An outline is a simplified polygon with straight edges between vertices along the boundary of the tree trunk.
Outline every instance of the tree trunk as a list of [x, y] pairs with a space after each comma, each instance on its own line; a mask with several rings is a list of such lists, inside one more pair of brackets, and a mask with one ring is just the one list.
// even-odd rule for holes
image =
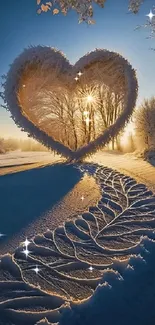
[[115, 148], [115, 138], [112, 138], [112, 150], [116, 149]]

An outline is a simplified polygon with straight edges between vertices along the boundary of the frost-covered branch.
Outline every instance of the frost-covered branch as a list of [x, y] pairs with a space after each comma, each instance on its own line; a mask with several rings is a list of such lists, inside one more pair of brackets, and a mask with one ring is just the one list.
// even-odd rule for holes
[[129, 11], [130, 11], [136, 14], [136, 12], [137, 14], [139, 10], [141, 5], [144, 1], [145, 0], [129, 0]]
[[145, 16], [148, 16], [146, 23], [142, 25], [138, 25], [136, 28], [136, 30], [143, 28], [147, 29], [149, 33], [149, 36], [146, 38], [154, 38], [155, 36], [155, 7], [153, 7], [153, 11], [152, 9], [149, 14]]
[[[53, 15], [55, 15], [59, 13], [66, 15], [70, 9], [72, 9], [76, 11], [79, 17], [79, 23], [84, 21], [88, 23], [89, 24], [93, 24], [96, 22], [92, 19], [93, 17], [93, 11], [94, 13], [93, 6], [94, 4], [98, 4], [102, 9], [104, 7], [106, 0], [53, 0], [49, 1], [43, 0], [37, 0], [38, 9], [37, 11], [38, 13], [51, 11]], [[129, 0], [129, 11], [136, 13], [139, 11], [140, 7], [144, 0]]]

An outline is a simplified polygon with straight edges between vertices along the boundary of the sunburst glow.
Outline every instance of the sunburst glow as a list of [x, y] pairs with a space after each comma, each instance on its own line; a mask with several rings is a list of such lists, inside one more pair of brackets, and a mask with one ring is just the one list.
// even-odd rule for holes
[[97, 105], [99, 101], [99, 88], [95, 86], [94, 87], [90, 86], [87, 86], [83, 88], [83, 86], [79, 86], [77, 94], [77, 98], [81, 101], [82, 101], [83, 106], [87, 108], [90, 105]]
[[88, 103], [89, 102], [93, 102], [94, 100], [93, 96], [92, 95], [88, 95], [87, 98]]

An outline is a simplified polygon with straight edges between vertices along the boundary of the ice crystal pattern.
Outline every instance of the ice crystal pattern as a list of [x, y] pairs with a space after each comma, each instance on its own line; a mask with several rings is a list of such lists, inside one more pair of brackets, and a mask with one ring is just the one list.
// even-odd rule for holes
[[[121, 261], [128, 260], [132, 254], [139, 254], [141, 245], [142, 237], [146, 235], [151, 237], [155, 227], [155, 197], [151, 191], [147, 189], [145, 185], [139, 184], [133, 179], [109, 168], [86, 164], [77, 167], [90, 174], [93, 174], [101, 189], [101, 197], [94, 207], [89, 207], [89, 209], [80, 215], [73, 216], [61, 226], [52, 231], [48, 230], [46, 233], [35, 236], [29, 246], [31, 253], [27, 258], [22, 252], [23, 246], [21, 245], [15, 252], [13, 256], [7, 255], [2, 257], [0, 267], [0, 315], [6, 320], [11, 321], [15, 324], [19, 324], [19, 319], [22, 320], [22, 324], [34, 324], [47, 317], [48, 321], [53, 323], [59, 322], [61, 314], [62, 308], [64, 309], [70, 301], [78, 301], [92, 296], [97, 286], [104, 282], [104, 275], [107, 268], [116, 269], [116, 260]], [[37, 274], [33, 271], [37, 264], [39, 271]]]

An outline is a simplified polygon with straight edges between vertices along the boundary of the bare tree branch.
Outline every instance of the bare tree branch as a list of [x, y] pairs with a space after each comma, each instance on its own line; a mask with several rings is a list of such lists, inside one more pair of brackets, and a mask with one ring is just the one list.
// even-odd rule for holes
[[[37, 0], [38, 10], [37, 9], [38, 14], [41, 14], [41, 12], [46, 12], [51, 11], [53, 15], [55, 15], [61, 13], [65, 15], [67, 15], [68, 11], [72, 9], [76, 11], [79, 17], [79, 23], [83, 22], [87, 22], [89, 24], [94, 24], [95, 22], [93, 19], [93, 4], [97, 4], [101, 7], [103, 8], [105, 4], [106, 0], [53, 0], [49, 1], [45, 0]], [[139, 11], [140, 7], [144, 0], [129, 0], [129, 6], [128, 8], [130, 12], [136, 13]]]

